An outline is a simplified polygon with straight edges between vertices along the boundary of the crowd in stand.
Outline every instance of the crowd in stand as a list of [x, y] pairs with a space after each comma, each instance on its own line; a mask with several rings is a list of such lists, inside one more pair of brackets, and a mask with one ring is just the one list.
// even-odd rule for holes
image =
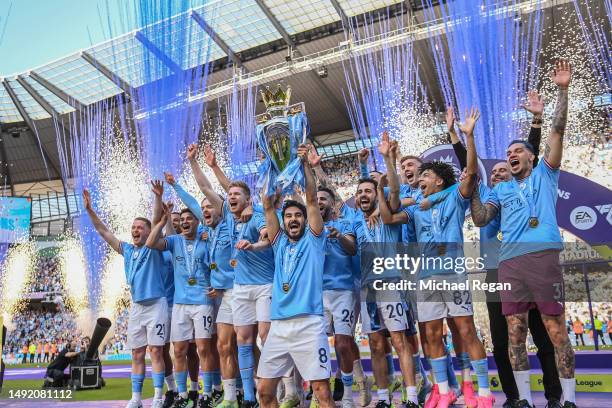
[[62, 292], [63, 287], [58, 269], [58, 263], [57, 258], [51, 257], [43, 257], [38, 260], [36, 267], [34, 279], [31, 280], [30, 292]]
[[104, 354], [120, 354], [126, 349], [127, 339], [128, 310], [127, 307], [120, 310], [115, 319], [114, 324], [114, 336], [105, 344]]
[[74, 315], [69, 312], [59, 310], [59, 305], [56, 310], [44, 308], [37, 310], [27, 310], [14, 315], [11, 322], [11, 328], [8, 332], [6, 344], [3, 349], [4, 360], [10, 363], [43, 363], [49, 361], [57, 352], [61, 351], [67, 342], [81, 336], [76, 324]]

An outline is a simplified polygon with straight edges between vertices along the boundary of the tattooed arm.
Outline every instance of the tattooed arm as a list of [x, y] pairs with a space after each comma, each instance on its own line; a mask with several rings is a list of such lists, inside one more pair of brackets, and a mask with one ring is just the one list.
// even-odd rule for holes
[[480, 195], [477, 191], [472, 195], [471, 202], [471, 213], [472, 219], [476, 227], [482, 227], [488, 224], [491, 220], [495, 218], [498, 212], [497, 207], [488, 203], [483, 205], [481, 201]]
[[551, 130], [546, 143], [544, 158], [548, 165], [553, 168], [559, 168], [561, 164], [563, 143], [563, 139], [567, 122], [568, 106], [568, 89], [571, 79], [571, 68], [568, 61], [562, 59], [557, 62], [555, 69], [551, 74], [551, 79], [558, 87], [558, 97], [553, 116]]

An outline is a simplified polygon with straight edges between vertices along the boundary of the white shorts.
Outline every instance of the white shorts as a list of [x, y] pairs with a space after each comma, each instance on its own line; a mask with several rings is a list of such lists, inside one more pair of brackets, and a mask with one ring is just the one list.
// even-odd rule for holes
[[384, 296], [384, 300], [379, 300], [380, 293], [375, 292], [376, 299], [369, 302], [366, 299], [366, 294], [364, 289], [361, 294], [361, 310], [362, 332], [368, 334], [387, 329], [388, 331], [393, 332], [404, 331], [409, 327], [404, 303], [399, 293], [387, 291]]
[[272, 321], [270, 330], [262, 351], [257, 371], [258, 376], [264, 378], [277, 378], [289, 376], [295, 365], [302, 378], [309, 381], [325, 379], [329, 379], [331, 372], [331, 367], [329, 345], [326, 333], [324, 320], [322, 316], [310, 315], [288, 319]]
[[222, 291], [222, 295], [216, 299], [215, 305], [216, 317], [216, 323], [223, 323], [233, 325], [232, 301], [233, 293], [233, 289], [227, 289]]
[[232, 304], [233, 324], [236, 326], [243, 326], [256, 324], [258, 322], [270, 322], [270, 314], [272, 291], [272, 284], [260, 285], [246, 285], [234, 284], [232, 295]]
[[198, 339], [202, 338], [209, 339], [215, 334], [214, 309], [214, 305], [196, 305], [174, 304], [173, 309], [171, 325], [171, 341], [175, 342], [180, 341], [187, 341], [193, 338]]
[[[417, 302], [418, 318], [420, 322], [424, 322], [441, 319], [449, 317], [464, 316], [469, 316], [473, 315], [473, 309], [471, 292], [468, 290], [462, 291], [438, 290], [421, 290], [417, 292]], [[422, 281], [435, 280], [438, 282], [445, 281], [451, 283], [463, 283], [467, 281], [467, 274], [450, 274], [448, 275], [435, 275], [425, 279]]]
[[130, 308], [128, 322], [127, 339], [128, 347], [131, 349], [139, 348], [145, 346], [163, 346], [166, 341], [167, 331], [169, 323], [168, 320], [168, 305], [165, 297], [153, 300], [148, 302], [140, 303], [133, 302]]
[[356, 305], [356, 299], [352, 290], [323, 290], [323, 301], [324, 313], [326, 332], [328, 336], [337, 335], [342, 335], [353, 336], [354, 334], [358, 314], [355, 313]]
[[169, 343], [170, 341], [171, 335], [171, 331], [172, 313], [173, 307], [170, 305], [168, 305], [168, 321], [166, 333], [166, 338], [165, 343]]

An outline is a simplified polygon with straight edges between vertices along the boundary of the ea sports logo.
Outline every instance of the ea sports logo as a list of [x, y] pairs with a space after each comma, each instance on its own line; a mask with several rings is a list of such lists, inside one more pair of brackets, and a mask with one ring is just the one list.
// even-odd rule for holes
[[597, 215], [595, 211], [591, 208], [587, 206], [579, 206], [572, 210], [570, 217], [570, 221], [572, 225], [576, 228], [580, 230], [587, 230], [591, 228], [596, 224], [597, 220]]

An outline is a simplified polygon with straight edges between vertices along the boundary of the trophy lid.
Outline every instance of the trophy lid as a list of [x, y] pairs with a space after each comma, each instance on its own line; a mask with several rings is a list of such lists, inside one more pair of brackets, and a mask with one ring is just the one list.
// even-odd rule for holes
[[287, 86], [286, 90], [283, 90], [282, 85], [278, 83], [276, 91], [272, 91], [269, 86], [260, 91], [263, 101], [266, 107], [266, 112], [272, 117], [285, 116], [288, 108], [291, 95], [291, 87]]
[[278, 84], [276, 90], [272, 91], [268, 85], [262, 90], [260, 92], [263, 102], [266, 107], [266, 112], [258, 115], [256, 115], [256, 123], [259, 124], [264, 123], [272, 119], [285, 117], [294, 115], [300, 112], [305, 112], [304, 103], [300, 102], [289, 106], [292, 91], [291, 86], [287, 86], [286, 90], [284, 90], [281, 84]]

